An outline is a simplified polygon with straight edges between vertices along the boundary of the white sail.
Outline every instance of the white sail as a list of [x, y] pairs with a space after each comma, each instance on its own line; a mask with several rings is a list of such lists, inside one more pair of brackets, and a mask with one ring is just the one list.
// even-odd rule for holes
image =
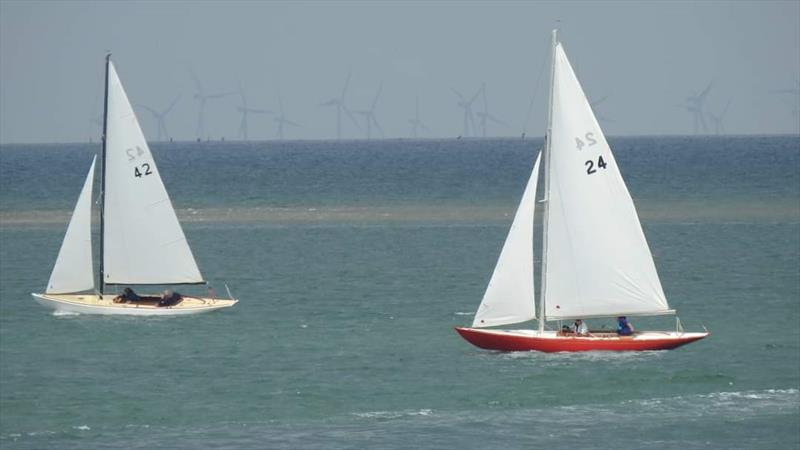
[[559, 43], [555, 48], [550, 159], [549, 163], [548, 222], [546, 264], [545, 315], [547, 319], [665, 313], [670, 311], [633, 203], [610, 149], [562, 47]]
[[203, 280], [175, 213], [137, 119], [113, 65], [109, 61], [107, 111], [105, 211], [104, 226], [104, 279], [105, 283], [130, 284], [164, 284], [197, 283]]
[[57, 294], [72, 293], [89, 290], [94, 287], [94, 277], [92, 257], [91, 230], [91, 210], [92, 186], [94, 178], [95, 158], [91, 165], [72, 215], [46, 289], [47, 294]]
[[495, 326], [522, 322], [536, 318], [535, 310], [533, 270], [533, 230], [536, 192], [541, 154], [539, 155], [534, 166], [492, 276], [473, 322], [473, 327]]

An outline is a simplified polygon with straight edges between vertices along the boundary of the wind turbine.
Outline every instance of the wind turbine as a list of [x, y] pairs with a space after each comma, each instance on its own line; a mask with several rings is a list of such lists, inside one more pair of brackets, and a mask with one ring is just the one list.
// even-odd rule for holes
[[725, 130], [722, 121], [724, 117], [727, 112], [731, 102], [729, 99], [722, 111], [718, 116], [710, 112], [708, 114], [713, 123], [716, 135], [724, 134]]
[[381, 135], [381, 137], [384, 137], [384, 133], [376, 118], [374, 113], [376, 105], [382, 91], [382, 82], [374, 98], [371, 106], [369, 110], [364, 110], [354, 111], [355, 113], [363, 116], [365, 121], [366, 127], [366, 138], [371, 140], [371, 129], [373, 124], [377, 128]]
[[278, 139], [284, 140], [284, 126], [288, 125], [289, 126], [300, 127], [301, 125], [290, 120], [286, 117], [283, 104], [281, 95], [279, 93], [279, 100], [280, 114], [273, 120], [278, 123], [277, 134]]
[[169, 114], [182, 95], [178, 95], [166, 108], [160, 111], [142, 104], [136, 105], [148, 111], [156, 121], [158, 130], [157, 141], [162, 141], [162, 136], [171, 139], [167, 129], [165, 120], [167, 115]]
[[791, 95], [792, 99], [792, 103], [791, 105], [792, 109], [791, 114], [796, 120], [800, 114], [800, 79], [797, 83], [797, 87], [793, 88], [772, 90], [771, 93], [780, 94], [787, 94]]
[[337, 117], [337, 139], [341, 139], [341, 117], [343, 111], [347, 115], [356, 127], [360, 130], [360, 126], [353, 115], [345, 104], [345, 99], [351, 76], [351, 72], [349, 72], [346, 81], [339, 97], [335, 97], [318, 105], [321, 106], [332, 106], [336, 108]]
[[419, 113], [418, 96], [415, 99], [415, 116], [413, 119], [409, 119], [409, 122], [412, 126], [412, 137], [417, 139], [418, 135], [418, 130], [421, 129], [425, 131], [430, 135], [431, 131], [424, 123], [420, 121], [419, 117]]
[[[102, 117], [98, 117], [100, 118], [93, 118], [89, 119], [90, 122], [94, 124], [98, 127], [97, 129], [93, 128], [91, 134], [90, 132], [89, 143], [93, 142], [93, 140], [92, 136], [97, 132], [97, 137], [98, 135], [100, 141], [102, 142], [103, 126], [103, 122]], [[95, 130], [99, 130], [99, 132], [97, 131]]]
[[686, 104], [680, 105], [693, 115], [693, 126], [694, 134], [697, 135], [699, 130], [701, 127], [703, 132], [707, 132], [708, 128], [704, 117], [704, 113], [703, 109], [706, 98], [713, 84], [712, 80], [705, 89], [698, 94], [693, 94], [686, 98]]
[[489, 113], [488, 108], [488, 103], [486, 93], [486, 87], [485, 82], [482, 84], [480, 92], [482, 93], [483, 101], [483, 111], [477, 113], [482, 131], [482, 137], [486, 138], [487, 122], [490, 121], [500, 125], [507, 126], [507, 124], [499, 119], [493, 115]]
[[607, 100], [608, 96], [604, 96], [599, 99], [590, 102], [590, 106], [594, 114], [598, 121], [609, 122], [613, 122], [615, 121], [601, 114], [597, 110], [597, 106]]
[[464, 126], [464, 137], [469, 137], [471, 128], [474, 132], [476, 129], [474, 117], [472, 110], [472, 104], [481, 92], [480, 88], [467, 102], [466, 98], [458, 91], [452, 88], [452, 91], [459, 97], [458, 107], [463, 108], [464, 112], [464, 116], [463, 120]]
[[198, 139], [202, 139], [205, 134], [205, 123], [204, 112], [207, 100], [216, 99], [225, 97], [236, 94], [236, 92], [226, 92], [211, 94], [206, 94], [202, 84], [194, 72], [190, 69], [190, 74], [196, 86], [197, 90], [193, 97], [197, 101], [199, 102], [198, 116], [197, 137]]
[[271, 110], [252, 108], [248, 107], [247, 104], [246, 96], [240, 83], [238, 88], [241, 99], [241, 105], [236, 108], [237, 111], [241, 113], [241, 120], [238, 134], [246, 141], [248, 138], [248, 127], [247, 120], [248, 114], [272, 114]]

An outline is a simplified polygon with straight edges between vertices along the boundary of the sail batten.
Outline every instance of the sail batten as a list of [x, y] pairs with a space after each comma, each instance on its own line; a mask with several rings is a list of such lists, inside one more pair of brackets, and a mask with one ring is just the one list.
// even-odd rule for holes
[[51, 294], [61, 294], [72, 293], [90, 290], [94, 288], [94, 279], [92, 255], [91, 230], [91, 210], [92, 188], [96, 158], [95, 156], [91, 165], [72, 215], [47, 286], [46, 293]]
[[104, 282], [110, 284], [169, 284], [202, 283], [203, 279], [188, 244], [143, 133], [113, 64], [109, 61], [107, 126], [106, 137], [106, 178], [103, 235], [103, 253]]
[[560, 43], [554, 50], [554, 73], [549, 171], [548, 198], [548, 232], [546, 236], [547, 258], [544, 274], [547, 289], [545, 295], [545, 316], [548, 320], [582, 317], [604, 317], [617, 315], [666, 314], [670, 311], [633, 203], [610, 148]]
[[541, 154], [537, 158], [505, 242], [491, 278], [473, 322], [473, 327], [482, 327], [504, 325], [523, 322], [536, 318], [534, 294], [533, 263], [533, 231], [535, 207], [535, 199]]

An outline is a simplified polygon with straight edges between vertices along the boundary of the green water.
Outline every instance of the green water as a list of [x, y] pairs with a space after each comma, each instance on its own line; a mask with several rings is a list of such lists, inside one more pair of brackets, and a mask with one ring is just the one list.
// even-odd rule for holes
[[[451, 327], [471, 323], [511, 219], [486, 212], [512, 212], [533, 159], [532, 149], [516, 142], [436, 143], [429, 153], [377, 142], [350, 149], [303, 143], [281, 149], [224, 147], [176, 149], [159, 169], [182, 216], [190, 216], [192, 186], [205, 193], [197, 209], [214, 220], [185, 220], [185, 231], [202, 271], [220, 292], [226, 282], [241, 301], [234, 309], [205, 315], [167, 319], [55, 315], [32, 301], [29, 293], [41, 290], [50, 273], [66, 224], [35, 217], [72, 208], [91, 150], [0, 148], [4, 177], [0, 184], [0, 406], [0, 447], [5, 448], [674, 448], [795, 448], [800, 446], [800, 218], [800, 141], [796, 138], [743, 138], [735, 140], [666, 141], [651, 155], [651, 138], [623, 141], [615, 146], [618, 161], [639, 208], [668, 300], [689, 329], [709, 328], [710, 338], [670, 352], [555, 354], [486, 352], [462, 341]], [[249, 169], [211, 190], [199, 179], [181, 187], [169, 179], [170, 170], [181, 173], [180, 153], [190, 154], [199, 172], [252, 159]], [[41, 161], [53, 158], [79, 173], [68, 182], [41, 181], [54, 191], [9, 187], [36, 182]], [[237, 213], [260, 205], [317, 213], [281, 221], [264, 212], [241, 221]], [[260, 169], [293, 171], [318, 176], [283, 177], [281, 189], [271, 189], [274, 180], [257, 181], [262, 190], [247, 197]], [[636, 319], [638, 328], [675, 326], [671, 319]], [[330, 208], [357, 208], [360, 213], [331, 217], [321, 213]], [[359, 161], [368, 173], [346, 169], [348, 159]], [[231, 204], [232, 214], [212, 213]], [[18, 221], [20, 211], [34, 212]]]

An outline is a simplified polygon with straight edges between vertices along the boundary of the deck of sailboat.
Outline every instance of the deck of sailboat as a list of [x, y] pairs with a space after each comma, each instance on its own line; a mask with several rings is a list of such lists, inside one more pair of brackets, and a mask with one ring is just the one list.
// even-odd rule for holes
[[117, 296], [113, 294], [105, 294], [101, 296], [96, 294], [32, 294], [35, 300], [45, 306], [50, 307], [62, 312], [86, 314], [131, 315], [179, 315], [200, 313], [233, 306], [239, 300], [188, 296], [184, 296], [177, 305], [161, 307], [154, 302], [126, 303], [117, 303], [113, 301]]
[[631, 336], [619, 336], [615, 333], [607, 331], [593, 331], [587, 336], [582, 336], [554, 331], [543, 331], [522, 329], [514, 330], [490, 329], [481, 329], [461, 327], [455, 327], [456, 331], [467, 341], [481, 348], [493, 350], [512, 351], [570, 352], [579, 351], [631, 351], [664, 350], [672, 349], [704, 338], [710, 333], [704, 332], [663, 331], [637, 331]]

